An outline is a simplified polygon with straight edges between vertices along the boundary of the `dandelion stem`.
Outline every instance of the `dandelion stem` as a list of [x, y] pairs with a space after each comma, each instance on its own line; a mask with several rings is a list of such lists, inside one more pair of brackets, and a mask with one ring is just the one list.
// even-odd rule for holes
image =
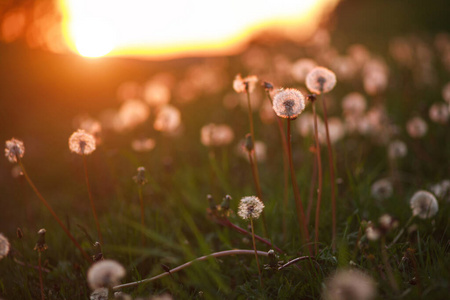
[[41, 253], [42, 252], [38, 251], [38, 259], [39, 275], [40, 287], [41, 295], [41, 299], [43, 300], [45, 299], [43, 283], [42, 275], [41, 264]]
[[86, 252], [82, 249], [80, 245], [72, 235], [65, 225], [62, 222], [53, 210], [50, 205], [44, 198], [38, 190], [34, 184], [26, 171], [24, 166], [20, 158], [18, 158], [18, 162], [22, 170], [22, 172], [24, 176], [35, 193], [41, 201], [46, 207], [60, 226], [73, 243], [79, 250], [84, 257], [88, 262], [92, 262], [92, 260]]
[[403, 234], [405, 231], [405, 230], [410, 224], [414, 219], [415, 217], [415, 215], [412, 215], [409, 219], [405, 225], [400, 231], [396, 237], [394, 239], [387, 247], [387, 249], [388, 249], [394, 245]]
[[[287, 134], [288, 150], [289, 156], [288, 154], [290, 169], [292, 186], [295, 199], [296, 203], [296, 210], [300, 229], [302, 238], [302, 241], [305, 245], [309, 240], [309, 233], [306, 225], [304, 211], [300, 195], [297, 184], [296, 179], [292, 158], [291, 134], [290, 119], [287, 119]], [[308, 247], [309, 251], [311, 252], [311, 247], [309, 244]]]
[[323, 93], [321, 93], [321, 97], [320, 101], [322, 102], [323, 108], [324, 119], [326, 132], [326, 137], [328, 153], [329, 163], [330, 169], [331, 191], [332, 213], [332, 247], [333, 251], [336, 251], [336, 226], [337, 222], [336, 217], [336, 208], [335, 183], [336, 185], [335, 176], [334, 163], [332, 149], [329, 132], [327, 112], [326, 102], [324, 100]]
[[316, 147], [315, 151], [317, 160], [318, 176], [318, 189], [316, 209], [315, 222], [315, 255], [317, 256], [318, 252], [319, 234], [319, 229], [320, 211], [322, 191], [322, 169], [321, 160], [320, 147], [318, 135], [318, 131], [317, 116], [316, 111], [315, 102], [312, 102], [312, 107], [314, 119], [314, 127]]
[[[138, 190], [140, 203], [141, 215], [141, 224], [142, 228], [145, 228], [145, 224], [144, 209], [143, 194], [142, 189], [142, 185], [139, 185]], [[142, 244], [144, 247], [145, 241], [144, 233], [142, 230], [141, 233], [141, 238]]]
[[90, 185], [89, 180], [87, 168], [87, 162], [86, 157], [83, 153], [82, 158], [83, 156], [83, 162], [85, 174], [86, 183], [88, 191], [90, 203], [93, 213], [96, 225], [98, 236], [99, 239], [101, 244], [103, 244], [103, 240], [98, 219], [97, 214], [94, 203]]
[[308, 202], [306, 210], [306, 214], [305, 219], [306, 217], [306, 223], [308, 227], [309, 223], [313, 204], [314, 193], [315, 195], [314, 191], [316, 190], [317, 172], [317, 160], [314, 160], [313, 163], [313, 167], [311, 179], [311, 183], [310, 187], [309, 194]]
[[[135, 286], [144, 283], [150, 282], [172, 274], [192, 265], [195, 261], [203, 261], [208, 259], [212, 257], [220, 257], [234, 255], [254, 255], [255, 253], [253, 249], [251, 250], [233, 249], [235, 250], [229, 250], [225, 251], [217, 252], [207, 255], [199, 257], [184, 264], [165, 272], [153, 277], [144, 279], [139, 281], [132, 282], [120, 285], [113, 287], [114, 291], [121, 288]], [[256, 254], [262, 256], [268, 256], [268, 253], [263, 251], [257, 251]]]
[[259, 279], [261, 287], [262, 289], [263, 287], [263, 286], [261, 270], [256, 247], [255, 236], [254, 229], [253, 218], [250, 218], [251, 227], [252, 233], [252, 239], [254, 251], [258, 269]]
[[389, 265], [388, 257], [386, 249], [385, 237], [383, 235], [381, 238], [381, 251], [383, 263], [384, 263], [388, 279], [392, 289], [393, 289], [396, 294], [398, 294], [399, 290], [397, 283], [393, 274], [392, 268], [390, 264]]

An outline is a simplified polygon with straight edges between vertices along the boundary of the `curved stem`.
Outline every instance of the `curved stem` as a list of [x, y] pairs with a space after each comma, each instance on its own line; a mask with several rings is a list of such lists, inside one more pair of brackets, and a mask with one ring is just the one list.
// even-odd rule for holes
[[317, 262], [314, 257], [308, 256], [301, 256], [303, 257], [298, 257], [294, 259], [291, 260], [285, 264], [279, 267], [278, 270], [281, 270], [291, 265], [295, 264], [300, 261], [304, 260], [309, 259], [313, 260], [316, 264], [320, 266]]
[[316, 208], [315, 223], [315, 254], [317, 257], [318, 251], [319, 237], [320, 211], [322, 191], [322, 169], [321, 160], [320, 147], [318, 135], [318, 130], [317, 117], [315, 105], [315, 102], [313, 102], [312, 107], [314, 119], [314, 127], [316, 147], [315, 151], [317, 160], [318, 176], [318, 191]]
[[103, 244], [103, 240], [98, 219], [97, 214], [94, 203], [93, 199], [90, 185], [89, 180], [87, 168], [87, 164], [85, 155], [84, 154], [82, 155], [83, 159], [84, 170], [85, 172], [85, 177], [88, 191], [91, 208], [92, 209], [96, 225], [98, 236], [99, 239], [101, 244]]
[[[303, 244], [307, 244], [309, 240], [309, 233], [306, 225], [304, 211], [300, 195], [297, 184], [296, 179], [292, 158], [291, 134], [290, 119], [287, 119], [287, 132], [288, 154], [290, 169], [292, 186], [294, 195], [296, 202], [296, 208], [299, 225], [301, 233], [302, 239]], [[311, 253], [311, 247], [309, 244], [308, 249]]]
[[22, 172], [27, 181], [33, 190], [40, 200], [49, 211], [60, 226], [66, 234], [88, 262], [92, 262], [92, 260], [87, 253], [83, 250], [79, 244], [53, 210], [50, 205], [41, 194], [34, 184], [26, 171], [24, 166], [22, 162], [19, 157], [18, 162], [22, 170]]
[[[255, 254], [254, 250], [246, 250], [237, 249], [233, 250], [229, 250], [225, 251], [217, 252], [207, 255], [199, 257], [184, 264], [156, 276], [138, 281], [133, 282], [115, 286], [113, 289], [116, 290], [121, 288], [134, 286], [138, 285], [142, 283], [150, 282], [172, 274], [181, 270], [191, 265], [197, 261], [202, 261], [212, 257], [218, 257], [234, 255], [253, 255]], [[263, 251], [257, 251], [256, 254], [263, 256], [268, 256], [268, 253]]]
[[328, 121], [327, 112], [326, 102], [324, 100], [323, 93], [321, 93], [321, 101], [323, 106], [324, 120], [326, 132], [326, 139], [327, 143], [328, 155], [330, 170], [331, 190], [332, 212], [332, 248], [334, 252], [336, 249], [336, 226], [337, 222], [336, 215], [336, 208], [335, 183], [336, 185], [335, 176], [334, 163], [331, 143], [329, 133]]

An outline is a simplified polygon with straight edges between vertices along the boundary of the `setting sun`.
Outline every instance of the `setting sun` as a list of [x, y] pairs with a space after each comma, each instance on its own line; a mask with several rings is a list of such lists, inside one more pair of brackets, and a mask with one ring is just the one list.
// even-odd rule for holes
[[146, 1], [135, 0], [126, 2], [126, 10], [122, 1], [114, 1], [60, 0], [64, 18], [64, 36], [71, 49], [86, 57], [115, 56], [133, 56], [159, 58], [169, 58], [184, 55], [216, 55], [237, 52], [253, 37], [264, 32], [276, 32], [295, 40], [305, 38], [313, 32], [324, 15], [335, 6], [338, 0], [311, 0], [299, 1], [285, 0], [276, 2], [246, 1], [234, 1], [215, 2], [200, 0], [190, 2], [171, 0], [156, 4]]

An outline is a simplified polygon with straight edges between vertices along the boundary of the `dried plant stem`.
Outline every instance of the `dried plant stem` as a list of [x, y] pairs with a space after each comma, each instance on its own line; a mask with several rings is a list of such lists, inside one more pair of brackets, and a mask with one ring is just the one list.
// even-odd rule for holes
[[383, 235], [381, 238], [381, 250], [382, 258], [386, 271], [389, 283], [396, 294], [400, 293], [399, 292], [399, 289], [393, 273], [391, 265], [389, 264], [388, 257], [386, 249], [385, 237]]
[[250, 218], [252, 234], [252, 239], [255, 256], [257, 264], [258, 269], [259, 279], [261, 287], [262, 288], [263, 288], [263, 284], [261, 270], [259, 261], [258, 254], [256, 247], [255, 237], [254, 228], [253, 220], [254, 219]]
[[[285, 241], [287, 238], [287, 216], [286, 218], [288, 204], [288, 200], [289, 192], [288, 194], [289, 184], [289, 162], [288, 158], [289, 152], [285, 133], [284, 133], [282, 121], [280, 118], [276, 117], [278, 128], [280, 133], [283, 151], [283, 172], [284, 178], [283, 201], [283, 216], [282, 220], [283, 240]], [[271, 104], [273, 105], [273, 101], [269, 91], [266, 89], [266, 94]]]
[[315, 105], [315, 102], [312, 102], [312, 107], [314, 119], [314, 123], [315, 141], [316, 142], [315, 151], [317, 160], [318, 178], [318, 190], [316, 207], [315, 224], [315, 255], [317, 256], [318, 252], [319, 236], [320, 211], [322, 191], [322, 167], [321, 160], [320, 147], [318, 135], [318, 130], [317, 117]]
[[[309, 241], [309, 234], [308, 229], [306, 225], [304, 211], [303, 206], [297, 184], [296, 180], [295, 171], [293, 165], [292, 155], [291, 136], [291, 132], [290, 119], [287, 119], [287, 132], [288, 154], [291, 177], [291, 181], [294, 195], [296, 203], [296, 210], [303, 244], [307, 244]], [[312, 246], [308, 245], [308, 249], [311, 254], [311, 247]]]
[[28, 175], [22, 162], [19, 158], [18, 162], [22, 170], [24, 176], [29, 184], [32, 188], [35, 193], [44, 205], [49, 211], [60, 226], [66, 234], [88, 262], [92, 262], [92, 260], [86, 252], [82, 249], [80, 245], [72, 235], [65, 225], [62, 222], [51, 207], [50, 205], [44, 198], [38, 190]]
[[[217, 252], [207, 255], [199, 257], [184, 264], [156, 276], [138, 281], [128, 283], [120, 285], [113, 287], [114, 291], [121, 288], [135, 286], [140, 284], [150, 282], [172, 274], [192, 265], [195, 261], [203, 261], [208, 259], [212, 257], [220, 257], [234, 255], [255, 255], [254, 249], [250, 250], [234, 249], [236, 250], [229, 250], [225, 251]], [[268, 253], [263, 251], [257, 251], [256, 254], [262, 256], [268, 256]]]
[[311, 217], [311, 213], [313, 205], [314, 193], [315, 195], [314, 191], [316, 190], [317, 172], [317, 160], [314, 160], [313, 163], [313, 167], [310, 186], [308, 202], [306, 210], [306, 214], [305, 219], [306, 217], [306, 223], [308, 227]]
[[387, 247], [388, 249], [394, 245], [403, 234], [404, 233], [406, 229], [416, 216], [412, 215], [405, 225], [400, 231], [394, 239]]
[[[138, 190], [140, 203], [141, 217], [141, 224], [142, 228], [145, 228], [145, 224], [144, 207], [143, 196], [142, 187], [143, 186], [139, 185]], [[141, 240], [143, 247], [145, 243], [145, 241], [144, 233], [142, 230], [141, 233]]]
[[93, 213], [96, 225], [98, 236], [100, 243], [103, 244], [103, 240], [98, 219], [97, 214], [94, 203], [90, 185], [89, 180], [87, 168], [87, 162], [86, 157], [83, 153], [82, 158], [83, 156], [83, 162], [85, 174], [86, 183], [88, 191], [90, 203]]
[[39, 276], [40, 285], [41, 299], [43, 300], [45, 299], [43, 283], [42, 275], [41, 264], [41, 251], [38, 251], [38, 260]]
[[324, 120], [326, 132], [326, 139], [327, 143], [328, 155], [330, 169], [331, 191], [332, 213], [332, 247], [333, 251], [336, 251], [336, 226], [337, 222], [336, 217], [336, 197], [335, 192], [336, 194], [335, 187], [336, 183], [335, 176], [334, 163], [331, 143], [329, 133], [328, 121], [326, 103], [323, 96], [322, 92], [320, 101], [322, 102], [323, 108]]
[[295, 264], [300, 261], [307, 260], [305, 259], [311, 260], [317, 264], [320, 268], [320, 264], [318, 263], [317, 262], [315, 258], [310, 256], [301, 256], [303, 257], [298, 257], [289, 261], [286, 263], [282, 265], [278, 268], [279, 271], [291, 265]]

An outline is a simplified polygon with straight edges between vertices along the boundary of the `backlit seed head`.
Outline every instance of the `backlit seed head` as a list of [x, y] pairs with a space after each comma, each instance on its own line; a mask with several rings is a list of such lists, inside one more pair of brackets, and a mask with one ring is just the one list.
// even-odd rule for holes
[[388, 157], [391, 159], [395, 159], [404, 157], [407, 153], [407, 147], [405, 143], [403, 141], [399, 140], [395, 140], [391, 142], [390, 142], [388, 146]]
[[417, 216], [422, 219], [432, 218], [438, 211], [438, 203], [434, 195], [427, 191], [421, 190], [414, 194], [410, 200], [410, 206], [412, 210], [413, 215]]
[[156, 117], [154, 124], [154, 129], [158, 131], [169, 133], [173, 133], [178, 129], [181, 124], [181, 114], [179, 110], [175, 107], [170, 105], [165, 106], [161, 107]]
[[325, 300], [369, 300], [374, 298], [376, 294], [376, 285], [374, 280], [368, 275], [363, 272], [355, 269], [338, 270], [334, 275], [325, 282], [325, 288], [322, 295]]
[[418, 117], [414, 117], [408, 121], [406, 125], [406, 128], [409, 135], [413, 138], [419, 138], [424, 136], [427, 132], [428, 126], [427, 124], [422, 118]]
[[206, 125], [201, 128], [201, 141], [203, 145], [208, 146], [224, 146], [230, 144], [234, 138], [234, 133], [232, 129], [228, 125], [222, 124], [215, 124], [211, 123]]
[[366, 110], [367, 106], [366, 100], [363, 95], [357, 92], [353, 92], [349, 94], [348, 94], [343, 98], [342, 103], [342, 109], [345, 115], [362, 116]]
[[93, 264], [89, 269], [87, 275], [87, 280], [90, 287], [93, 290], [100, 288], [110, 288], [118, 284], [121, 278], [125, 276], [126, 272], [125, 268], [117, 262], [113, 260], [103, 260]]
[[10, 140], [6, 141], [5, 155], [8, 159], [10, 162], [14, 163], [18, 161], [18, 158], [22, 158], [24, 154], [25, 150], [23, 142], [17, 139], [13, 138]]
[[10, 244], [7, 238], [1, 233], [0, 234], [0, 260], [7, 256], [7, 255], [9, 252], [10, 248]]
[[290, 119], [295, 119], [305, 108], [305, 99], [303, 95], [299, 90], [289, 88], [287, 89], [281, 90], [274, 96], [273, 103], [273, 108], [276, 114], [280, 117]]
[[398, 225], [398, 221], [390, 215], [388, 214], [383, 214], [379, 219], [379, 225], [381, 229], [385, 232], [387, 232], [392, 229], [396, 228]]
[[432, 121], [436, 123], [445, 124], [448, 120], [450, 116], [449, 104], [445, 103], [435, 103], [430, 107], [429, 112], [429, 116]]
[[254, 89], [258, 81], [258, 77], [254, 75], [248, 76], [244, 78], [243, 79], [239, 73], [235, 78], [233, 82], [233, 89], [238, 93], [246, 93], [247, 91], [251, 93]]
[[372, 224], [368, 224], [370, 225], [367, 227], [365, 232], [368, 239], [372, 241], [375, 241], [379, 239], [381, 235], [381, 231]]
[[92, 153], [96, 148], [96, 141], [94, 136], [86, 132], [85, 130], [79, 129], [70, 136], [69, 141], [69, 149], [73, 152], [82, 155], [87, 155]]
[[330, 70], [323, 67], [316, 67], [309, 72], [306, 78], [306, 85], [309, 90], [313, 93], [319, 94], [328, 92], [332, 90], [336, 84], [336, 77], [334, 73]]
[[390, 180], [386, 179], [380, 179], [373, 183], [371, 189], [371, 194], [375, 199], [380, 200], [384, 200], [392, 196], [393, 192], [393, 186]]
[[264, 208], [264, 204], [262, 202], [258, 197], [254, 196], [246, 196], [248, 197], [243, 197], [240, 202], [238, 210], [238, 214], [241, 218], [246, 219], [255, 219], [259, 218], [259, 217], [262, 212]]

